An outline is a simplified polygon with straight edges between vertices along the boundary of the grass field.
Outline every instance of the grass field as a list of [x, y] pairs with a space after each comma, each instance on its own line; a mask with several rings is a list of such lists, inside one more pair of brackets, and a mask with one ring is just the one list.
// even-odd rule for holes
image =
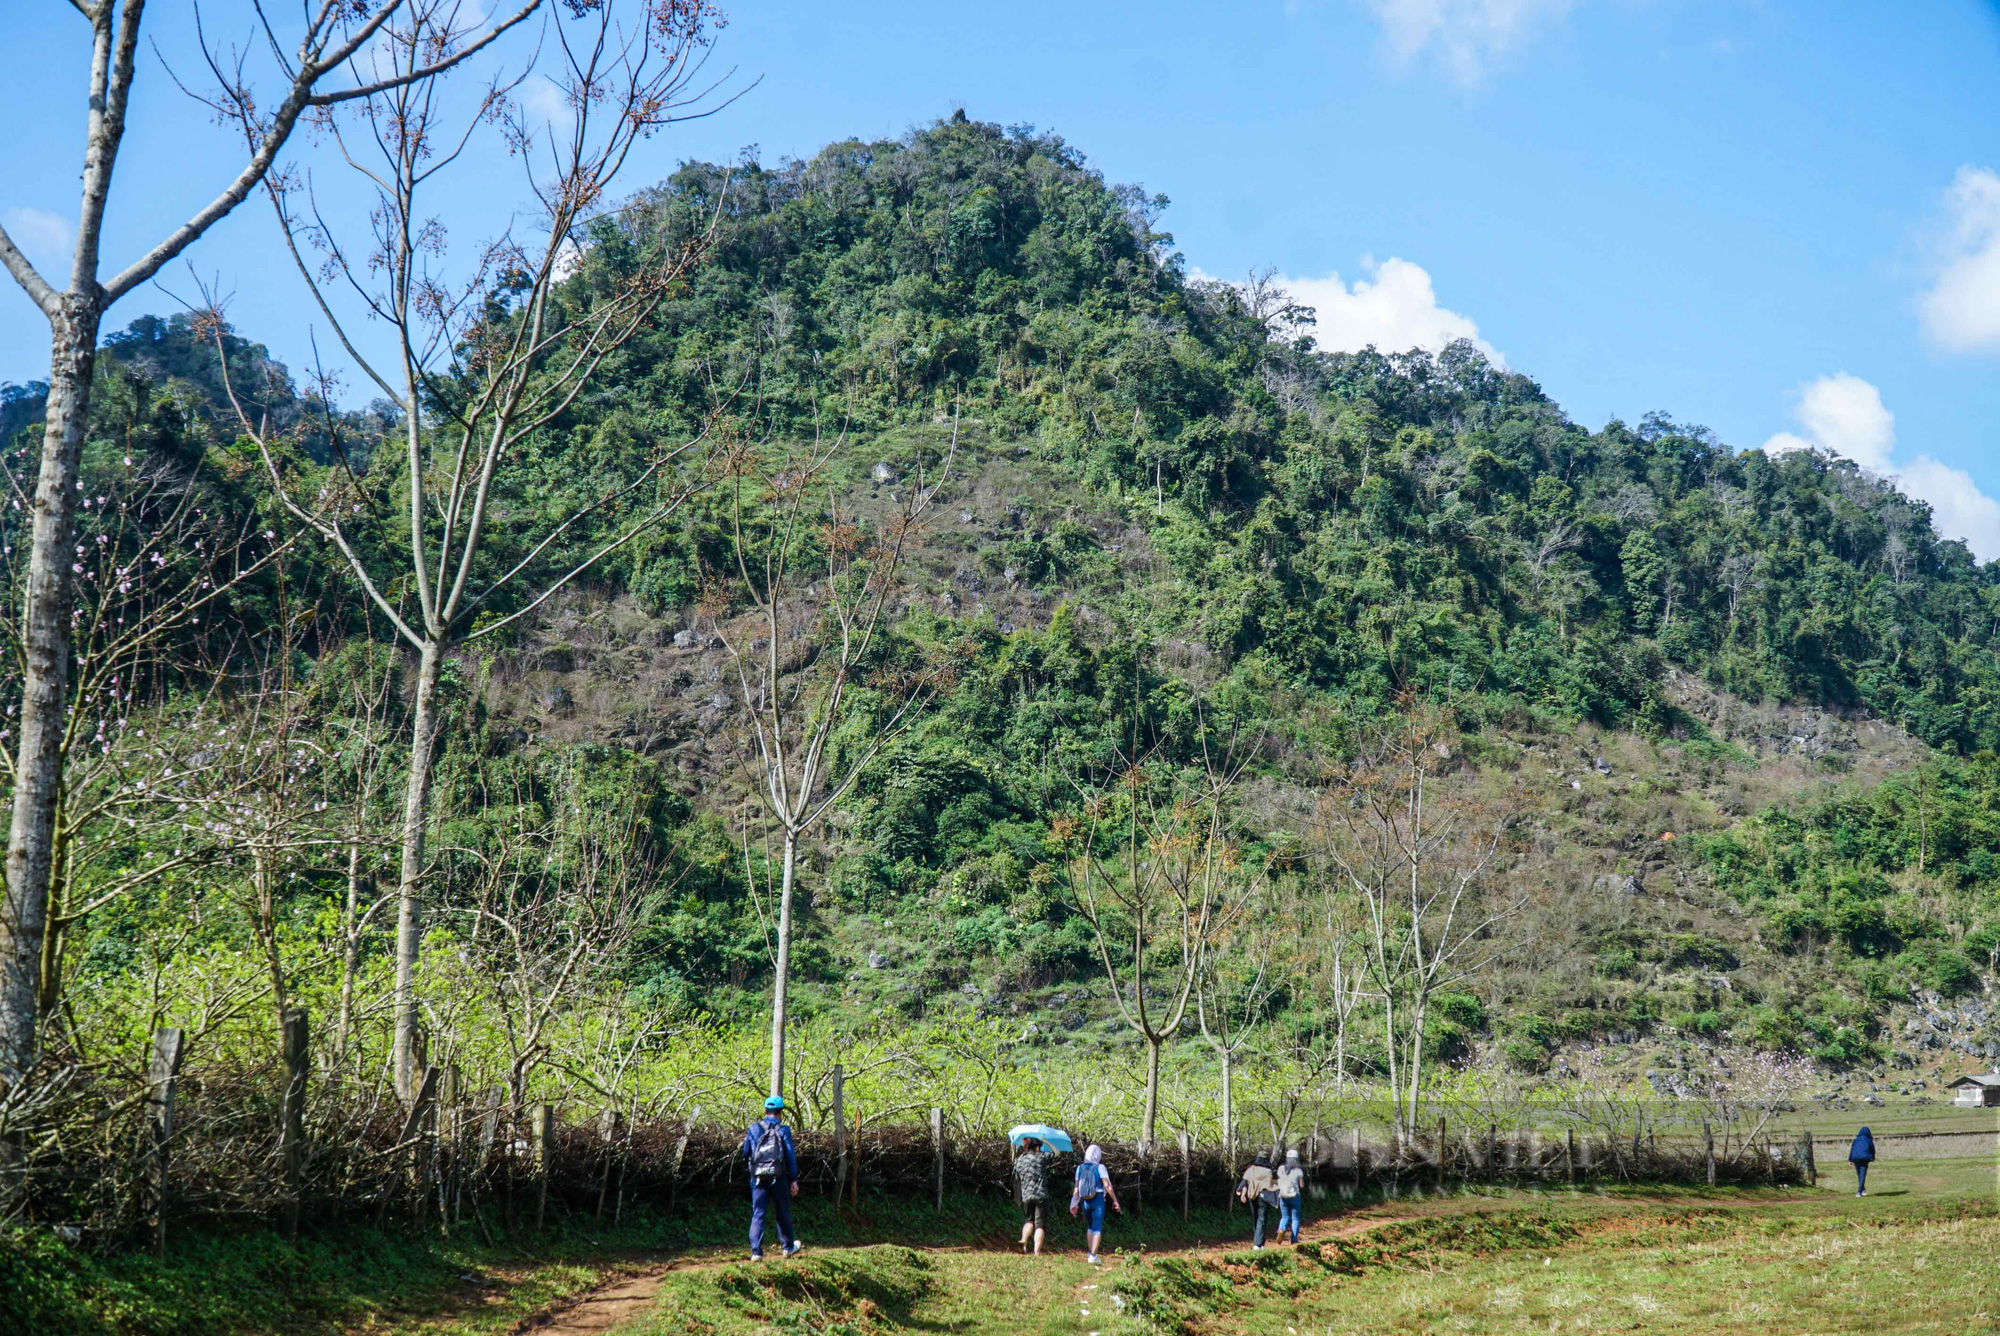
[[2000, 1214], [1991, 1159], [1884, 1164], [1863, 1201], [1841, 1187], [1765, 1192], [1509, 1192], [1384, 1204], [1365, 1213], [1390, 1222], [1300, 1248], [1155, 1250], [1122, 1253], [1104, 1268], [1089, 1267], [1072, 1247], [1038, 1259], [992, 1250], [929, 1251], [893, 1246], [815, 1252], [783, 1266], [734, 1263], [668, 1274], [653, 1311], [617, 1329], [632, 1336], [777, 1336], [792, 1333], [861, 1336], [908, 1331], [977, 1336], [1149, 1336], [1160, 1333], [1326, 1336], [1348, 1333], [1623, 1331], [1674, 1333], [1973, 1332], [1999, 1329]]
[[1337, 1333], [1600, 1331], [1691, 1333], [1977, 1332], [2000, 1329], [2000, 1201], [1993, 1158], [1884, 1161], [1872, 1173], [1868, 1199], [1855, 1199], [1845, 1166], [1829, 1166], [1819, 1190], [1488, 1190], [1383, 1202], [1310, 1222], [1307, 1247], [1246, 1248], [1246, 1216], [1209, 1209], [1185, 1225], [1172, 1210], [1112, 1221], [1107, 1266], [1086, 1266], [1074, 1222], [1060, 1218], [1047, 1255], [1028, 1259], [1010, 1248], [1016, 1215], [996, 1197], [954, 1198], [940, 1214], [921, 1201], [874, 1200], [853, 1220], [810, 1198], [799, 1203], [807, 1254], [794, 1262], [742, 1262], [742, 1205], [720, 1201], [675, 1222], [637, 1211], [616, 1231], [579, 1219], [547, 1236], [492, 1245], [465, 1231], [451, 1239], [353, 1227], [309, 1233], [290, 1245], [261, 1230], [184, 1235], [165, 1263], [127, 1254], [96, 1255], [41, 1236], [0, 1240], [0, 1330], [306, 1336], [367, 1332], [457, 1336], [514, 1331], [552, 1318], [554, 1333], [603, 1329], [561, 1311], [561, 1301], [624, 1275], [654, 1273], [641, 1297], [616, 1308], [620, 1336], [883, 1336], [906, 1332], [983, 1336], [1333, 1336]]

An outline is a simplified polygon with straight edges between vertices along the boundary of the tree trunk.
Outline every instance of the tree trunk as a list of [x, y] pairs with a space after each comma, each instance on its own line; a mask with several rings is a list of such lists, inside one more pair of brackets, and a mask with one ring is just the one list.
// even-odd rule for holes
[[358, 926], [362, 851], [359, 819], [348, 850], [347, 891], [342, 924], [343, 955], [341, 980], [331, 1070], [337, 1072], [344, 1067], [353, 1013], [354, 988], [359, 962], [359, 931]]
[[795, 830], [787, 829], [784, 843], [772, 1015], [769, 1094], [782, 1096], [785, 1071], [788, 973], [792, 930], [792, 911], [798, 835]]
[[281, 1028], [285, 1025], [290, 1007], [276, 935], [273, 855], [270, 850], [258, 848], [252, 851], [254, 893], [257, 901], [257, 935], [264, 950], [266, 968], [271, 982], [273, 1007]]
[[52, 867], [55, 814], [62, 781], [62, 740], [65, 732], [73, 590], [69, 573], [74, 536], [74, 500], [87, 419], [101, 312], [93, 297], [64, 296], [61, 315], [52, 322], [52, 358], [43, 447], [35, 495], [29, 571], [22, 622], [25, 655], [14, 788], [6, 862], [7, 907], [0, 919], [0, 1089], [12, 1086], [35, 1061], [37, 1053], [38, 987]]
[[1230, 1172], [1235, 1172], [1236, 1143], [1233, 1110], [1233, 1053], [1225, 1048], [1222, 1054], [1222, 1110], [1224, 1146]]
[[1140, 1149], [1142, 1154], [1148, 1153], [1153, 1145], [1156, 1125], [1162, 1039], [1149, 1033], [1146, 1038], [1148, 1048], [1146, 1085], [1143, 1118], [1143, 1127]]
[[407, 1105], [416, 1095], [415, 1055], [418, 1014], [414, 977], [421, 937], [419, 901], [425, 861], [435, 728], [435, 696], [442, 665], [443, 645], [433, 636], [422, 649], [416, 683], [410, 764], [406, 785], [398, 907], [394, 996], [395, 1023], [393, 1065], [397, 1095]]
[[1420, 1122], [1420, 1089], [1423, 1052], [1424, 1026], [1426, 1006], [1418, 1005], [1412, 1009], [1412, 1023], [1408, 1042], [1409, 1046], [1405, 1067], [1407, 1096], [1405, 1102], [1407, 1124], [1405, 1129], [1413, 1135]]

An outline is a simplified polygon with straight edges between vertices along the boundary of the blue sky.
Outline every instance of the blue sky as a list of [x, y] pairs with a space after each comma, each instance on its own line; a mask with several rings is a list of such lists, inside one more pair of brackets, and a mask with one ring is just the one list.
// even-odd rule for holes
[[[1941, 527], [1993, 558], [2000, 548], [2000, 456], [1990, 449], [2000, 409], [2000, 25], [1992, 4], [1942, 0], [1917, 5], [1759, 0], [1299, 0], [1245, 5], [806, 3], [736, 4], [715, 58], [762, 82], [717, 118], [683, 125], [648, 146], [630, 181], [654, 179], [683, 157], [806, 155], [833, 137], [894, 135], [962, 104], [976, 118], [1057, 129], [1110, 175], [1171, 196], [1166, 225], [1193, 267], [1225, 279], [1271, 264], [1320, 310], [1323, 343], [1405, 345], [1469, 333], [1540, 382], [1586, 425], [1663, 409], [1741, 446], [1814, 442], [1896, 475], [1938, 507]], [[15, 133], [0, 157], [0, 218], [30, 250], [56, 247], [74, 215], [86, 34], [67, 4], [38, 0], [9, 15], [0, 60], [0, 102]], [[228, 140], [147, 59], [108, 241], [113, 260], [129, 256], [213, 191], [237, 159]], [[296, 367], [308, 360], [309, 315], [300, 282], [279, 259], [267, 210], [253, 203], [193, 252], [194, 265], [234, 295], [231, 318]], [[22, 296], [0, 291], [0, 380], [45, 375], [45, 330]], [[523, 199], [503, 157], [492, 158], [458, 198], [460, 228], [479, 228]], [[168, 61], [192, 55], [186, 5], [156, 0], [150, 22]], [[175, 305], [165, 293], [142, 289], [113, 312], [112, 325]], [[228, 32], [230, 1], [212, 0], [211, 31]], [[181, 267], [162, 282], [185, 297], [193, 286]]]

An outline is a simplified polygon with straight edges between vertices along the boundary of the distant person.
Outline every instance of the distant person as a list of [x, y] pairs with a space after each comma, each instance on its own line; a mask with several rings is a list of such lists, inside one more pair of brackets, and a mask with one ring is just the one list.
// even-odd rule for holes
[[747, 1129], [742, 1151], [750, 1170], [752, 1214], [748, 1235], [752, 1260], [763, 1260], [763, 1241], [767, 1218], [774, 1222], [787, 1259], [797, 1254], [802, 1246], [794, 1234], [789, 1210], [790, 1198], [798, 1195], [798, 1164], [792, 1131], [780, 1118], [785, 1106], [782, 1097], [773, 1095], [764, 1102], [765, 1115]]
[[1244, 1173], [1236, 1189], [1238, 1200], [1254, 1206], [1253, 1249], [1263, 1250], [1267, 1221], [1276, 1215], [1280, 1198], [1277, 1191], [1277, 1179], [1268, 1154], [1259, 1153]]
[[1295, 1245], [1299, 1243], [1300, 1215], [1305, 1175], [1297, 1149], [1286, 1150], [1284, 1164], [1276, 1170], [1275, 1175], [1278, 1198], [1278, 1236], [1282, 1239], [1289, 1228], [1291, 1242]]
[[1104, 1226], [1106, 1203], [1122, 1214], [1122, 1206], [1118, 1201], [1110, 1172], [1103, 1164], [1103, 1153], [1100, 1145], [1092, 1144], [1086, 1149], [1083, 1162], [1077, 1167], [1070, 1212], [1083, 1220], [1086, 1231], [1088, 1263], [1100, 1263], [1099, 1253]]
[[1866, 1180], [1869, 1167], [1876, 1155], [1872, 1132], [1864, 1125], [1853, 1140], [1848, 1157], [1857, 1175], [1857, 1197], [1866, 1197]]
[[1020, 1143], [1020, 1150], [1012, 1163], [1024, 1219], [1020, 1242], [1023, 1252], [1041, 1253], [1046, 1231], [1048, 1164], [1055, 1157], [1038, 1138], [1024, 1137]]

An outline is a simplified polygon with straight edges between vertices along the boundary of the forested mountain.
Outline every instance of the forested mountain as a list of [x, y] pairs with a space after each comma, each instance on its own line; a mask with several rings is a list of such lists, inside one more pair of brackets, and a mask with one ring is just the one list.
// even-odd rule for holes
[[[1317, 352], [1309, 316], [1264, 285], [1193, 281], [1158, 223], [1167, 201], [1105, 179], [1056, 135], [954, 119], [892, 141], [834, 143], [807, 162], [687, 165], [596, 229], [568, 289], [574, 301], [626, 278], [659, 243], [715, 230], [707, 258], [535, 446], [496, 500], [496, 564], [522, 554], [556, 569], [585, 555], [636, 512], [609, 505], [541, 552], [531, 536], [645, 466], [661, 441], [840, 441], [835, 466], [861, 514], [896, 492], [915, 455], [960, 434], [954, 481], [914, 553], [897, 643], [948, 649], [958, 664], [936, 708], [868, 772], [814, 860], [815, 919], [802, 949], [809, 1011], [857, 1017], [885, 997], [911, 1013], [964, 986], [994, 1005], [1087, 1015], [1094, 956], [1085, 927], [1050, 879], [1050, 820], [1136, 749], [1191, 762], [1216, 719], [1268, 739], [1242, 819], [1252, 855], [1283, 876], [1287, 803], [1379, 720], [1415, 699], [1447, 709], [1466, 739], [1470, 771], [1488, 778], [1548, 762], [1549, 785], [1512, 798], [1513, 876], [1537, 881], [1536, 933], [1439, 1020], [1441, 1052], [1489, 1039], [1529, 1067], [1568, 1043], [1619, 1034], [1723, 1035], [1850, 1065], [1891, 1051], [1887, 1010], [1922, 993], [1961, 994], [1992, 977], [2000, 927], [1992, 752], [2000, 742], [1997, 579], [1891, 483], [1822, 453], [1742, 451], [1660, 413], [1594, 430], [1570, 420], [1535, 382], [1458, 343], [1442, 352]], [[591, 587], [457, 668], [442, 794], [450, 825], [442, 899], [476, 898], [495, 796], [554, 812], [583, 790], [646, 794], [646, 838], [663, 875], [623, 968], [636, 997], [735, 1015], [757, 1007], [766, 946], [742, 877], [749, 792], [712, 644], [687, 635], [701, 591], [737, 561], [726, 488], [606, 560]], [[179, 322], [146, 318], [107, 343], [119, 373], [97, 403], [99, 467], [129, 443], [201, 464], [241, 512], [275, 515], [223, 401], [212, 353]], [[357, 466], [356, 541], [396, 547], [403, 463], [388, 414], [370, 409], [299, 434], [309, 466]], [[319, 611], [299, 650], [306, 674], [341, 645], [377, 636], [329, 554], [305, 544], [288, 588]], [[231, 342], [232, 378], [297, 420], [317, 410], [259, 345]], [[110, 913], [88, 968], [115, 970], [133, 919]], [[1838, 745], [1764, 748], [1757, 737], [1825, 727]], [[337, 878], [295, 892], [302, 933]], [[1641, 888], [1601, 915], [1605, 877]], [[272, 607], [246, 601], [236, 613], [253, 632]], [[1655, 838], [1670, 808], [1682, 838], [1669, 850]]]

